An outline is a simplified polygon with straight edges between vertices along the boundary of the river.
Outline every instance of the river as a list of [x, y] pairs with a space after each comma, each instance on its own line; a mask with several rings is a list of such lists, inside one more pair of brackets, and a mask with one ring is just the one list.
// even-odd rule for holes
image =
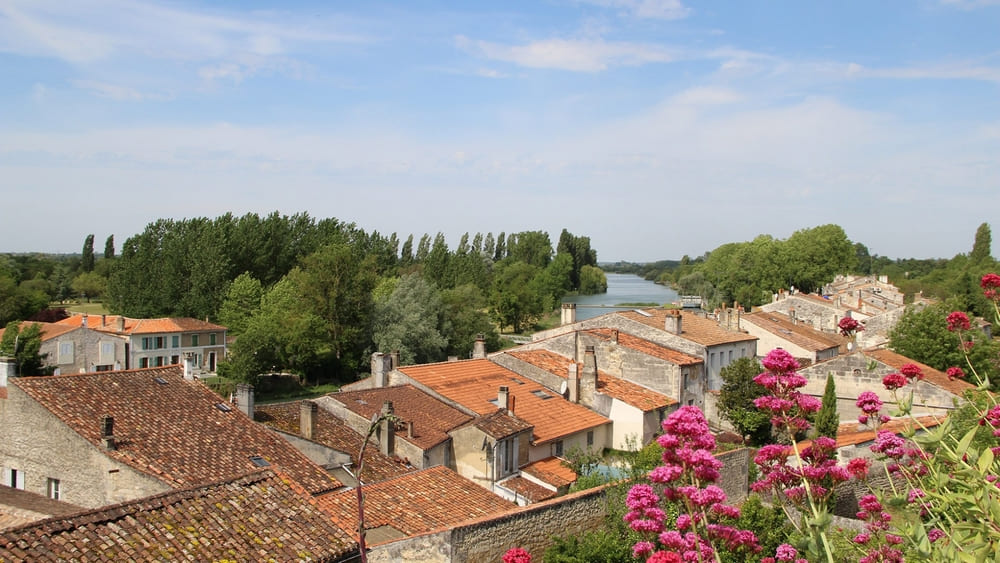
[[632, 274], [606, 273], [608, 287], [606, 293], [594, 295], [577, 295], [564, 297], [563, 302], [577, 304], [576, 319], [583, 320], [617, 310], [627, 310], [635, 307], [613, 307], [623, 303], [654, 303], [658, 305], [668, 304], [677, 301], [679, 297], [676, 291], [666, 286], [660, 285]]

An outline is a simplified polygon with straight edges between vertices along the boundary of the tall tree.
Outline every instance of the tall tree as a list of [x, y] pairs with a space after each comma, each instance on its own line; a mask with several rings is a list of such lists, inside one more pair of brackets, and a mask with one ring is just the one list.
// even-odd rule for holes
[[302, 270], [294, 270], [291, 275], [308, 306], [324, 321], [329, 343], [336, 357], [346, 370], [357, 370], [361, 364], [363, 351], [371, 341], [370, 331], [373, 305], [372, 292], [377, 282], [376, 266], [374, 257], [361, 255], [356, 248], [343, 243], [335, 243], [323, 247], [303, 260]]
[[443, 319], [443, 308], [439, 294], [433, 286], [416, 274], [407, 274], [402, 277], [391, 294], [375, 302], [373, 321], [373, 339], [377, 350], [388, 351], [399, 351], [401, 362], [405, 365], [438, 361], [443, 360], [443, 351], [448, 342], [439, 330]]
[[506, 243], [505, 234], [502, 230], [497, 236], [496, 240], [494, 256], [494, 262], [498, 262], [502, 260], [507, 257], [507, 250]]
[[836, 439], [840, 422], [839, 415], [837, 411], [837, 399], [834, 379], [832, 374], [828, 374], [825, 390], [822, 399], [822, 405], [816, 416], [814, 427], [816, 436], [825, 436], [832, 439]]
[[488, 232], [485, 237], [483, 248], [483, 253], [486, 257], [490, 258], [494, 258], [495, 246], [495, 240], [492, 232]]
[[482, 232], [477, 232], [474, 236], [472, 242], [472, 246], [471, 251], [476, 254], [482, 253], [483, 237]]
[[78, 295], [86, 299], [88, 303], [94, 298], [100, 298], [105, 292], [107, 283], [105, 278], [93, 272], [84, 272], [74, 278], [71, 284], [73, 291]]
[[992, 261], [991, 250], [992, 243], [991, 238], [991, 232], [989, 224], [984, 222], [978, 228], [975, 235], [974, 245], [970, 254], [970, 263], [978, 265]]
[[431, 239], [429, 234], [425, 233], [420, 239], [417, 248], [414, 259], [415, 262], [419, 263], [423, 263], [426, 259], [430, 251]]
[[110, 260], [114, 259], [115, 255], [114, 235], [112, 233], [106, 240], [104, 252], [103, 256], [106, 260]]
[[0, 345], [0, 355], [4, 355], [15, 359], [17, 366], [17, 375], [25, 376], [47, 375], [52, 372], [44, 368], [45, 354], [40, 354], [41, 344], [41, 326], [37, 323], [23, 323], [15, 321], [7, 324]]
[[424, 277], [433, 283], [439, 288], [452, 288], [454, 284], [449, 275], [450, 271], [449, 264], [452, 259], [443, 233], [438, 232], [434, 239], [433, 245], [424, 262], [423, 271]]
[[500, 349], [500, 340], [496, 325], [491, 319], [487, 311], [489, 305], [485, 294], [482, 289], [472, 284], [465, 284], [441, 292], [441, 299], [444, 310], [444, 321], [442, 325], [442, 333], [448, 340], [446, 351], [447, 355], [463, 358], [469, 358], [476, 336], [480, 334], [484, 335], [488, 352]]
[[410, 234], [403, 244], [401, 250], [400, 261], [400, 265], [404, 267], [411, 265], [414, 259], [413, 254], [413, 234]]
[[85, 272], [92, 272], [95, 266], [94, 243], [94, 234], [89, 234], [85, 239], [82, 251], [81, 270]]
[[541, 270], [536, 266], [523, 262], [517, 261], [505, 265], [496, 272], [491, 297], [491, 311], [495, 318], [501, 326], [512, 326], [514, 333], [519, 333], [523, 326], [539, 316], [545, 309], [545, 298], [537, 289], [537, 285], [534, 280]]
[[218, 316], [219, 322], [228, 328], [228, 333], [237, 337], [247, 330], [251, 318], [261, 307], [261, 302], [264, 294], [264, 290], [260, 282], [251, 276], [249, 272], [243, 272], [228, 287], [225, 298], [220, 308]]
[[455, 255], [463, 255], [468, 254], [470, 250], [469, 243], [469, 233], [467, 232], [462, 235], [458, 245], [455, 251]]
[[721, 370], [723, 384], [720, 390], [719, 409], [721, 416], [732, 424], [735, 429], [743, 436], [749, 436], [751, 445], [759, 446], [769, 442], [771, 428], [770, 415], [757, 409], [753, 403], [754, 399], [768, 394], [767, 389], [752, 380], [764, 370], [755, 358], [747, 357], [738, 359]]
[[542, 268], [547, 267], [552, 258], [553, 252], [551, 243], [548, 233], [541, 231], [526, 231], [510, 235], [507, 240], [508, 255], [517, 260]]

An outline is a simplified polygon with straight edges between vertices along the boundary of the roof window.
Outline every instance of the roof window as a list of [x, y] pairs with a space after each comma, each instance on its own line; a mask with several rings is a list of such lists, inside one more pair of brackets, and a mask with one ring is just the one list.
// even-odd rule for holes
[[166, 379], [165, 379], [161, 377], [155, 377], [154, 380], [157, 383], [161, 385], [166, 385], [167, 383]]
[[266, 459], [260, 456], [250, 456], [249, 459], [255, 466], [260, 467], [266, 467], [271, 465]]
[[214, 406], [219, 410], [227, 413], [232, 411], [232, 409], [228, 404], [224, 403], [218, 403]]

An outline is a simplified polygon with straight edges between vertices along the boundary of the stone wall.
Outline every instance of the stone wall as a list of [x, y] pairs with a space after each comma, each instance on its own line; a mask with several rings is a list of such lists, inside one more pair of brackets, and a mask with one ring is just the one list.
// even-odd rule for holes
[[779, 297], [771, 303], [760, 306], [761, 310], [769, 312], [779, 312], [788, 315], [790, 310], [794, 308], [796, 318], [801, 322], [810, 323], [814, 329], [826, 332], [836, 332], [838, 322], [843, 315], [838, 310], [833, 302], [826, 304], [806, 298], [790, 295], [783, 298]]
[[889, 333], [893, 329], [907, 309], [899, 308], [866, 319], [864, 323], [865, 329], [857, 334], [857, 345], [862, 349], [881, 346], [887, 343], [889, 339]]
[[[46, 496], [48, 478], [60, 480], [61, 501], [83, 507], [95, 508], [148, 496], [170, 490], [168, 485], [108, 456], [100, 449], [83, 438], [22, 391], [14, 384], [7, 387], [8, 399], [0, 399], [5, 404], [0, 411], [0, 465], [5, 469], [16, 469], [24, 475], [25, 490]], [[93, 423], [97, 428], [101, 419], [95, 418]]]
[[749, 465], [751, 461], [751, 450], [746, 447], [722, 453], [716, 454], [716, 458], [722, 462], [719, 479], [717, 485], [726, 492], [729, 504], [737, 505], [747, 497], [749, 489]]
[[[57, 368], [61, 374], [71, 374], [95, 371], [97, 365], [109, 365], [113, 368], [123, 369], [126, 363], [125, 348], [125, 343], [123, 339], [86, 328], [79, 328], [42, 342], [40, 353], [46, 354], [44, 362], [46, 366]], [[60, 356], [59, 349], [63, 343], [73, 344], [72, 362]], [[114, 346], [114, 353], [109, 357], [101, 359], [100, 352], [102, 342]]]
[[[860, 412], [855, 403], [859, 394], [864, 391], [871, 391], [877, 394], [886, 406], [884, 412], [896, 409], [896, 404], [891, 393], [882, 384], [882, 377], [898, 370], [881, 362], [876, 361], [872, 362], [873, 369], [869, 370], [871, 359], [860, 352], [842, 356], [803, 369], [798, 372], [809, 380], [802, 392], [818, 397], [823, 397], [828, 372], [833, 374], [838, 398], [838, 412], [842, 421], [856, 419]], [[924, 381], [920, 381], [914, 386], [913, 409], [914, 414], [943, 414], [955, 409], [955, 401], [962, 398]]]

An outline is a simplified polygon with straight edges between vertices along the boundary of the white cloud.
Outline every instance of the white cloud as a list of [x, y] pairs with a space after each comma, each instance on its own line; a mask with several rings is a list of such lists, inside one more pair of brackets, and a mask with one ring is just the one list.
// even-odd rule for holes
[[640, 66], [651, 63], [661, 63], [670, 62], [676, 59], [676, 54], [661, 46], [643, 43], [605, 41], [601, 39], [550, 39], [535, 41], [521, 45], [507, 45], [479, 40], [473, 40], [463, 36], [457, 36], [456, 43], [459, 47], [479, 54], [489, 59], [503, 61], [530, 68], [544, 68], [583, 72], [599, 72], [618, 66]]
[[628, 15], [639, 18], [669, 20], [682, 19], [690, 15], [691, 9], [684, 6], [680, 0], [581, 0], [587, 3], [606, 7], [622, 9]]
[[76, 80], [71, 83], [77, 87], [91, 92], [99, 96], [119, 101], [139, 101], [147, 98], [142, 94], [133, 88], [96, 81], [90, 80]]
[[863, 77], [903, 79], [965, 80], [984, 81], [1000, 83], [1000, 67], [984, 65], [966, 62], [930, 64], [923, 66], [876, 68], [864, 67], [855, 63], [851, 63], [848, 68], [850, 76]]
[[743, 96], [737, 92], [729, 89], [710, 87], [696, 87], [685, 90], [674, 96], [672, 100], [677, 104], [688, 105], [715, 105], [730, 104], [738, 102], [742, 100]]

